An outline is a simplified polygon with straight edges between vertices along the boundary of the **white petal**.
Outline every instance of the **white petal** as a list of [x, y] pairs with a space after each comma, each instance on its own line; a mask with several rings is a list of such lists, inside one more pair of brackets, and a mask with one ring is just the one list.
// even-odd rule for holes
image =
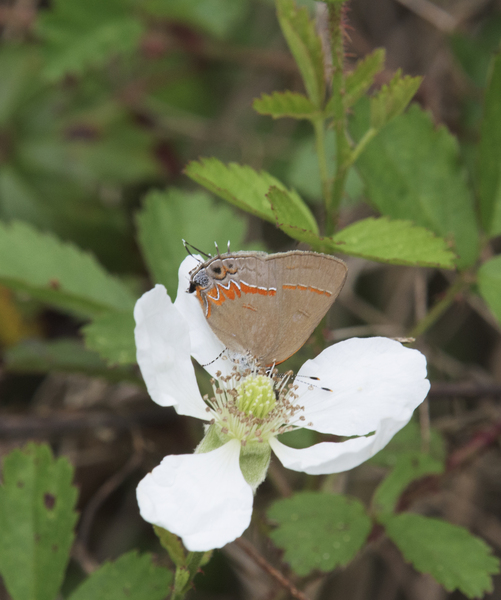
[[146, 521], [164, 528], [181, 537], [187, 549], [191, 551], [207, 551], [214, 548], [219, 548], [239, 537], [249, 525], [252, 512], [253, 496], [251, 488], [244, 479], [239, 466], [240, 442], [233, 440], [210, 453], [174, 456], [169, 456], [139, 483], [137, 490], [137, 497], [141, 515]]
[[[362, 339], [355, 338], [330, 346], [314, 359], [306, 362], [300, 370], [297, 379], [299, 399], [298, 403], [305, 407], [305, 426], [321, 432], [344, 436], [365, 435], [378, 429], [381, 421], [388, 418], [398, 421], [408, 421], [413, 411], [426, 397], [430, 385], [426, 377], [426, 359], [418, 350], [406, 348], [396, 341], [385, 338], [374, 338]], [[318, 378], [308, 390], [308, 380], [300, 380], [308, 375]], [[320, 387], [325, 387], [333, 391], [323, 391]]]
[[387, 444], [396, 432], [406, 425], [408, 421], [398, 421], [391, 419], [385, 419], [375, 435], [351, 439], [340, 443], [325, 442], [303, 449], [296, 449], [286, 446], [274, 438], [269, 439], [270, 446], [284, 466], [292, 470], [304, 472], [314, 475], [335, 473], [352, 469], [373, 456]]
[[135, 335], [138, 362], [150, 396], [155, 402], [163, 406], [173, 406], [179, 414], [188, 415], [208, 420], [205, 404], [199, 391], [190, 354], [190, 340], [188, 327], [183, 317], [171, 302], [164, 286], [156, 285], [154, 289], [146, 293], [137, 301], [134, 311], [134, 317], [136, 322]]
[[190, 278], [188, 273], [199, 264], [200, 257], [188, 256], [181, 264], [178, 274], [179, 280], [177, 296], [174, 304], [184, 317], [189, 326], [192, 356], [214, 377], [219, 370], [224, 375], [229, 374], [233, 365], [224, 355], [225, 346], [213, 332], [206, 319], [199, 301], [194, 293], [188, 293]]

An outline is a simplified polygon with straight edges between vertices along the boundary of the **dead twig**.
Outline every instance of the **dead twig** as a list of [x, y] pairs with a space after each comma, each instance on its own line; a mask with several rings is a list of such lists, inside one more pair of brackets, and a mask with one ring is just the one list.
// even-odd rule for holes
[[299, 600], [309, 600], [307, 596], [295, 587], [292, 582], [270, 564], [256, 549], [250, 542], [243, 538], [238, 538], [234, 543], [240, 547], [249, 557], [273, 578], [295, 598]]

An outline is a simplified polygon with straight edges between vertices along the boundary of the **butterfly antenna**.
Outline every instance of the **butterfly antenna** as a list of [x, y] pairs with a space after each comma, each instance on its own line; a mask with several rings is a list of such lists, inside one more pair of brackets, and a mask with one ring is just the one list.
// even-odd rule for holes
[[[191, 244], [187, 243], [184, 239], [182, 241], [185, 248], [187, 252], [190, 256], [192, 256], [198, 260], [200, 260], [198, 258], [194, 256], [190, 248], [196, 252], [200, 253], [202, 255], [208, 259], [213, 257], [210, 254], [206, 253], [195, 247]], [[198, 261], [201, 262], [203, 261]]]
[[228, 239], [227, 248], [227, 253], [230, 254], [230, 242]]

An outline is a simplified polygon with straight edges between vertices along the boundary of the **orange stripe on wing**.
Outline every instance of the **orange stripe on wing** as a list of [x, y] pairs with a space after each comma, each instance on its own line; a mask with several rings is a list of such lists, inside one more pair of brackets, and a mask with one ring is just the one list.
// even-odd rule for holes
[[326, 290], [322, 290], [322, 289], [311, 286], [307, 286], [300, 284], [295, 285], [293, 284], [283, 284], [282, 289], [287, 290], [291, 290], [308, 291], [316, 293], [320, 295], [332, 296], [332, 293]]
[[240, 285], [243, 293], [250, 294], [257, 294], [265, 296], [276, 296], [276, 288], [269, 288], [269, 289], [256, 286], [248, 284], [242, 281], [241, 281]]

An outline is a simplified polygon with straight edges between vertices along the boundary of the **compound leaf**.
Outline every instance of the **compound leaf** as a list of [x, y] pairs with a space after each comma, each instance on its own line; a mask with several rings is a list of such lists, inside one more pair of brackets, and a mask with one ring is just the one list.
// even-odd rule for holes
[[90, 66], [101, 66], [112, 56], [129, 53], [136, 49], [143, 33], [143, 24], [131, 13], [132, 3], [122, 0], [108, 0], [104, 2], [97, 0], [88, 0], [83, 4], [77, 0], [57, 0], [51, 4], [51, 9], [40, 12], [37, 22], [37, 29], [44, 41], [46, 56], [45, 76], [52, 80], [61, 78], [68, 73], [80, 74]]
[[48, 446], [29, 444], [22, 450], [14, 450], [4, 459], [3, 484], [0, 490], [0, 570], [9, 593], [14, 600], [54, 600], [62, 583], [74, 534], [73, 529], [78, 516], [74, 509], [78, 491], [71, 484], [73, 473], [72, 467], [66, 458], [54, 459]]
[[321, 108], [325, 95], [324, 58], [321, 40], [316, 31], [314, 22], [310, 19], [306, 7], [297, 8], [292, 0], [277, 0], [277, 10], [280, 26], [301, 73], [310, 100], [317, 108]]
[[454, 264], [455, 255], [448, 247], [445, 241], [423, 227], [419, 227], [408, 221], [398, 220], [391, 220], [383, 216], [382, 218], [369, 218], [359, 221], [335, 234], [332, 239], [332, 250], [377, 261], [393, 264], [428, 266], [452, 269]]
[[400, 455], [397, 459], [396, 465], [390, 473], [377, 488], [373, 498], [373, 506], [377, 513], [386, 513], [391, 512], [396, 508], [399, 498], [412, 481], [416, 480], [428, 475], [441, 473], [444, 468], [444, 463], [427, 454], [409, 452]]
[[123, 555], [114, 562], [106, 563], [93, 573], [70, 595], [69, 600], [162, 600], [167, 597], [173, 579], [172, 574], [169, 570], [153, 564], [151, 555], [147, 554], [140, 555], [134, 551]]
[[449, 592], [457, 589], [470, 598], [479, 598], [493, 589], [491, 575], [499, 573], [499, 560], [491, 554], [489, 546], [482, 540], [472, 535], [465, 529], [447, 522], [414, 514], [400, 514], [385, 517], [384, 524], [387, 534], [398, 547], [407, 561], [411, 562], [416, 570], [430, 574]]
[[304, 95], [296, 92], [286, 91], [284, 92], [274, 92], [270, 95], [266, 94], [262, 94], [261, 98], [258, 98], [253, 101], [253, 107], [259, 114], [272, 116], [275, 119], [285, 117], [289, 117], [299, 119], [310, 119], [320, 114], [318, 110], [312, 102]]
[[0, 224], [0, 283], [14, 290], [27, 293], [34, 298], [86, 316], [92, 316], [112, 310], [133, 310], [134, 298], [126, 287], [117, 279], [107, 273], [94, 257], [69, 243], [64, 243], [51, 234], [41, 233], [23, 222], [15, 222], [11, 224]]
[[185, 173], [192, 179], [228, 202], [240, 208], [265, 220], [275, 223], [275, 216], [266, 195], [271, 187], [274, 186], [288, 194], [289, 202], [293, 204], [296, 210], [301, 211], [308, 222], [312, 219], [311, 213], [305, 203], [295, 191], [289, 190], [277, 179], [265, 171], [258, 172], [248, 166], [234, 163], [225, 164], [215, 158], [203, 158], [198, 161], [191, 161], [185, 169]]
[[401, 77], [401, 73], [399, 69], [389, 84], [382, 86], [378, 93], [370, 99], [371, 121], [371, 126], [376, 129], [380, 129], [395, 117], [401, 114], [405, 109], [415, 94], [421, 83], [423, 77], [413, 77], [409, 76]]
[[[406, 113], [395, 118], [368, 144], [358, 159], [356, 164], [365, 183], [368, 196], [381, 213], [395, 219], [404, 219], [426, 228], [446, 239], [452, 238], [455, 250], [459, 256], [457, 263], [460, 268], [470, 266], [477, 258], [479, 246], [475, 213], [464, 166], [460, 163], [458, 146], [454, 137], [443, 127], [435, 128], [429, 115], [413, 105]], [[352, 123], [355, 137], [363, 136], [368, 126], [363, 121], [360, 102], [357, 107], [356, 118]]]
[[365, 541], [371, 529], [371, 521], [361, 503], [357, 500], [338, 495], [314, 492], [300, 492], [291, 497], [274, 503], [268, 512], [268, 517], [279, 524], [270, 534], [274, 543], [285, 550], [284, 558], [298, 575], [305, 576], [314, 570], [329, 571], [339, 565], [344, 565], [351, 561]]

